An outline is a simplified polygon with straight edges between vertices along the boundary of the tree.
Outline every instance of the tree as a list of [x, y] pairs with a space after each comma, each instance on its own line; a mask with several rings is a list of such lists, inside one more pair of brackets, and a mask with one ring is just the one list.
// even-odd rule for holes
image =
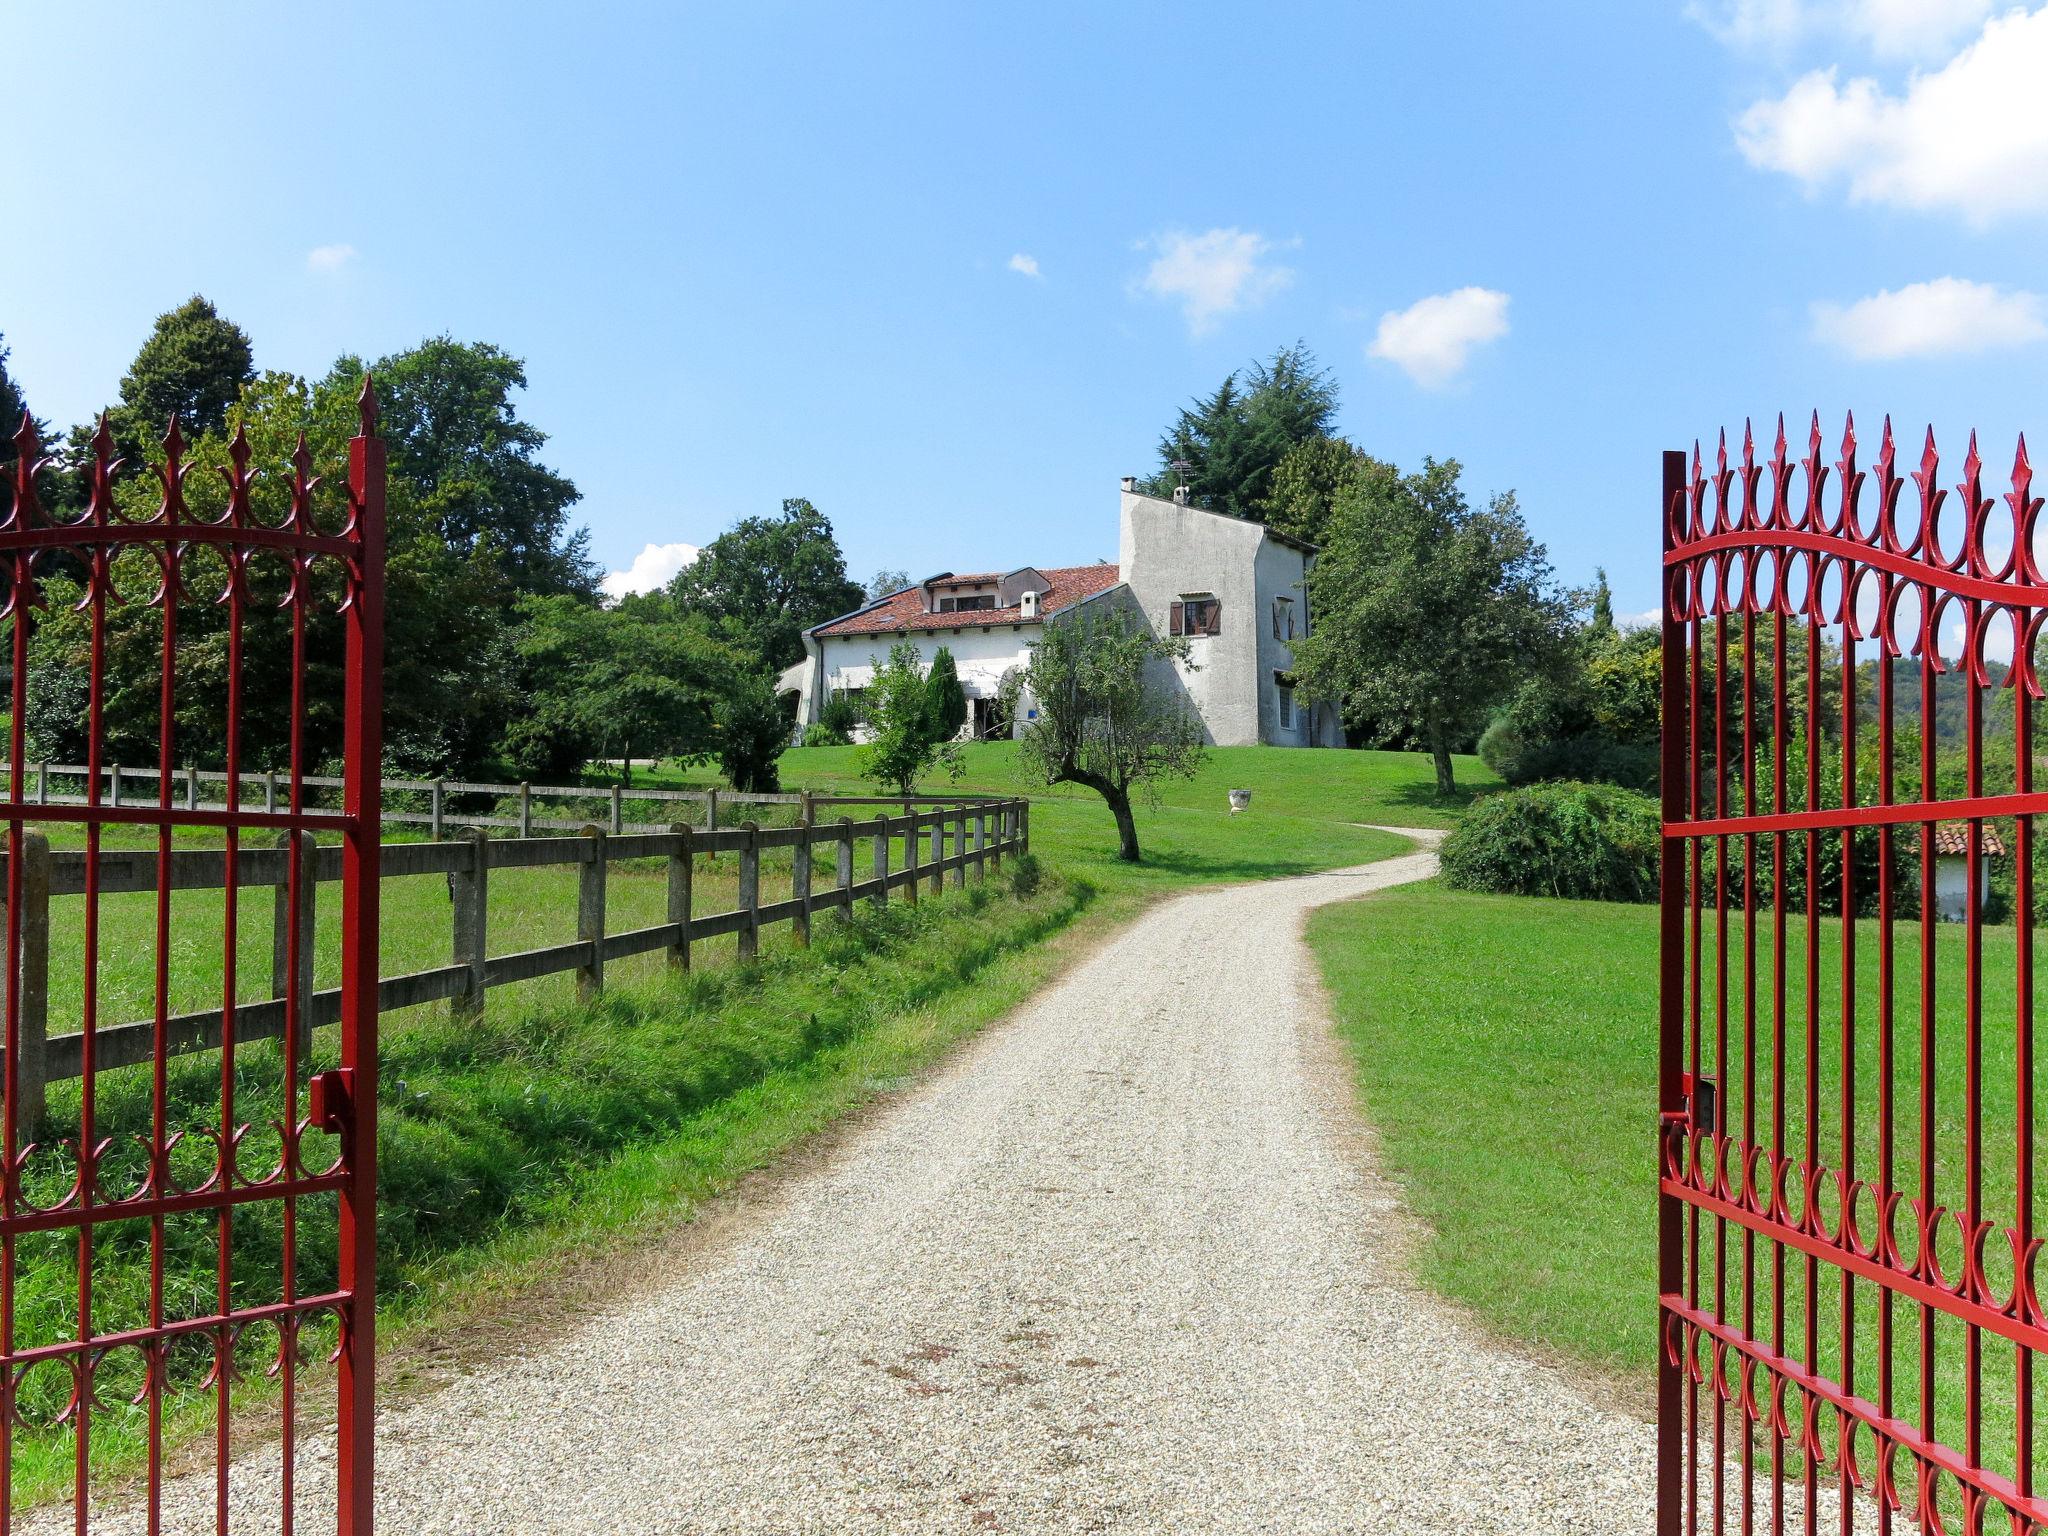
[[1457, 461], [1426, 460], [1422, 472], [1402, 477], [1389, 466], [1375, 466], [1339, 499], [1326, 543], [1307, 580], [1315, 629], [1294, 645], [1296, 676], [1306, 696], [1337, 701], [1349, 720], [1370, 730], [1411, 732], [1433, 754], [1439, 793], [1455, 792], [1452, 744], [1476, 732], [1491, 711], [1520, 681], [1553, 665], [1564, 644], [1571, 610], [1553, 584], [1546, 550], [1531, 537], [1512, 492], [1496, 495], [1484, 509], [1472, 509], [1460, 487]]
[[920, 651], [912, 641], [899, 640], [892, 646], [887, 661], [878, 667], [863, 696], [871, 739], [856, 752], [855, 769], [864, 778], [884, 785], [902, 796], [914, 794], [918, 780], [938, 762], [948, 761], [956, 778], [960, 767], [956, 750], [949, 749], [936, 730]]
[[1591, 608], [1590, 627], [1593, 632], [1602, 636], [1612, 636], [1616, 629], [1613, 612], [1611, 591], [1605, 568], [1596, 568], [1596, 581]]
[[680, 617], [660, 597], [630, 597], [611, 609], [579, 596], [559, 594], [521, 599], [516, 645], [526, 706], [511, 722], [506, 737], [507, 755], [515, 769], [528, 776], [571, 771], [592, 757], [622, 759], [628, 785], [634, 757], [701, 758], [716, 749], [715, 715], [739, 668], [701, 621]]
[[903, 591], [912, 584], [905, 570], [884, 567], [877, 571], [870, 579], [866, 588], [866, 596], [872, 601]]
[[187, 440], [222, 432], [243, 386], [256, 378], [249, 336], [202, 296], [196, 294], [182, 305], [159, 316], [120, 383], [119, 401], [110, 423], [124, 454], [137, 454], [144, 444], [154, 443], [174, 413]]
[[785, 498], [780, 517], [747, 517], [712, 541], [671, 583], [667, 592], [684, 611], [700, 614], [733, 644], [767, 670], [776, 673], [802, 659], [804, 630], [859, 607], [867, 600], [860, 585], [850, 580], [829, 519], [807, 499]]
[[350, 355], [336, 361], [322, 387], [357, 383], [366, 369], [375, 375], [391, 476], [411, 485], [419, 516], [458, 554], [488, 552], [505, 571], [512, 593], [594, 595], [598, 570], [587, 554], [587, 531], [570, 529], [569, 512], [581, 494], [572, 482], [538, 460], [548, 435], [519, 417], [513, 394], [527, 387], [523, 362], [490, 343], [459, 343], [444, 334], [367, 365]]
[[1137, 786], [1152, 792], [1163, 778], [1193, 776], [1203, 757], [1201, 724], [1184, 702], [1156, 679], [1162, 663], [1187, 659], [1186, 640], [1159, 637], [1120, 609], [1105, 616], [1084, 612], [1047, 625], [1018, 684], [1036, 700], [1039, 714], [1022, 736], [1022, 762], [1047, 784], [1074, 783], [1097, 791], [1108, 804], [1117, 826], [1120, 860], [1139, 862], [1140, 850], [1130, 796]]
[[750, 793], [773, 793], [779, 790], [778, 759], [789, 744], [794, 719], [775, 691], [775, 679], [767, 673], [745, 669], [737, 674], [714, 709], [719, 767], [735, 790]]
[[1327, 433], [1338, 404], [1338, 386], [1303, 343], [1278, 350], [1269, 361], [1251, 363], [1242, 389], [1234, 372], [1213, 393], [1184, 407], [1159, 443], [1161, 469], [1149, 485], [1154, 494], [1170, 494], [1183, 472], [1172, 467], [1183, 462], [1192, 501], [1199, 505], [1255, 520], [1263, 518], [1275, 471], [1296, 445]]
[[6, 365], [10, 352], [4, 341], [4, 336], [0, 336], [0, 459], [12, 457], [12, 439], [27, 409], [27, 404]]
[[1277, 530], [1318, 546], [1324, 541], [1329, 520], [1338, 499], [1376, 462], [1346, 439], [1318, 434], [1295, 444], [1275, 468], [1261, 511], [1262, 520]]
[[969, 713], [968, 702], [950, 650], [942, 646], [936, 651], [926, 679], [932, 728], [940, 741], [954, 740], [966, 723]]

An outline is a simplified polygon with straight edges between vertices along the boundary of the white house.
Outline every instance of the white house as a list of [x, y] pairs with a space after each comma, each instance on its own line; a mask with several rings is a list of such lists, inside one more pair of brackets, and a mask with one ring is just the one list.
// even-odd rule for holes
[[1169, 684], [1183, 692], [1213, 745], [1342, 746], [1342, 735], [1332, 706], [1297, 701], [1292, 678], [1292, 641], [1307, 633], [1309, 618], [1303, 580], [1315, 548], [1255, 522], [1140, 493], [1128, 476], [1121, 486], [1118, 562], [933, 576], [807, 631], [805, 659], [783, 675], [782, 688], [798, 694], [798, 730], [813, 722], [833, 691], [860, 696], [896, 640], [913, 640], [927, 663], [941, 646], [950, 651], [970, 702], [969, 732], [978, 737], [1017, 734], [1035, 707], [1027, 694], [1019, 703], [1024, 719], [1004, 719], [1000, 697], [1005, 677], [1026, 667], [1031, 646], [1045, 627], [1091, 604], [1119, 605], [1135, 613], [1157, 633], [1187, 637], [1190, 664], [1172, 664]]

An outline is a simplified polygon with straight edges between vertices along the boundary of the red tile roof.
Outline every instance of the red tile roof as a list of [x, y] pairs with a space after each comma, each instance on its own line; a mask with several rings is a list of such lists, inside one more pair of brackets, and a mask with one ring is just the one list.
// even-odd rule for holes
[[[1938, 856], [1962, 856], [1968, 854], [1970, 841], [1969, 835], [1970, 823], [1961, 819], [1937, 823], [1934, 830], [1934, 846]], [[1995, 828], [1987, 822], [1981, 825], [1981, 850], [1985, 857], [2002, 858], [2005, 854], [2005, 848]]]
[[[814, 632], [822, 636], [833, 636], [988, 627], [1025, 622], [1018, 607], [936, 613], [924, 612], [922, 587], [913, 586], [847, 617], [826, 623]], [[1107, 562], [1090, 565], [1060, 568], [1034, 567], [1051, 585], [1038, 604], [1040, 619], [1115, 586], [1122, 580], [1119, 566]], [[950, 577], [937, 585], [1000, 580], [1000, 573], [974, 577]]]

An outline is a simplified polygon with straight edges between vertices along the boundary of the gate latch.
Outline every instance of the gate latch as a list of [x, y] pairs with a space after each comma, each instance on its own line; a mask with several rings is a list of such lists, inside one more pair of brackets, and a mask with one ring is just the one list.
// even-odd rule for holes
[[1687, 1073], [1682, 1076], [1681, 1085], [1687, 1100], [1687, 1116], [1691, 1129], [1698, 1133], [1713, 1134], [1718, 1128], [1718, 1085], [1712, 1077]]
[[308, 1082], [308, 1116], [311, 1127], [339, 1136], [352, 1123], [353, 1071], [345, 1067], [314, 1073]]

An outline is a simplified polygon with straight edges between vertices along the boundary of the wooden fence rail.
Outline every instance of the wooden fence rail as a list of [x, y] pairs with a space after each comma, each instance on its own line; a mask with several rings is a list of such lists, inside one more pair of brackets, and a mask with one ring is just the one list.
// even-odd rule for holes
[[[915, 903], [922, 879], [936, 895], [948, 873], [957, 887], [1029, 848], [1029, 801], [1011, 798], [879, 817], [763, 828], [754, 823], [708, 832], [681, 823], [659, 832], [615, 834], [588, 824], [578, 837], [493, 839], [478, 827], [453, 840], [383, 845], [381, 878], [445, 874], [453, 906], [450, 964], [379, 980], [380, 1013], [447, 999], [458, 1016], [480, 1017], [488, 989], [556, 973], [575, 972], [579, 998], [602, 991], [607, 962], [661, 950], [672, 967], [689, 969], [693, 944], [730, 933], [742, 960], [756, 955], [762, 928], [788, 922], [798, 943], [808, 945], [814, 912], [846, 918], [860, 899], [884, 905], [893, 890]], [[313, 937], [318, 886], [342, 878], [342, 850], [300, 833], [298, 846], [240, 850], [235, 861], [239, 888], [275, 888], [271, 997], [234, 1005], [233, 1026], [236, 1043], [282, 1037], [288, 990], [300, 995], [301, 1061], [313, 1029], [339, 1019], [339, 989], [312, 990]], [[18, 1086], [22, 1124], [40, 1124], [49, 1083], [81, 1076], [83, 1034], [48, 1035], [51, 899], [84, 895], [88, 854], [81, 850], [53, 850], [40, 832], [23, 836]], [[489, 888], [492, 870], [571, 865], [578, 867], [577, 936], [572, 942], [494, 955], [490, 951]], [[221, 890], [226, 882], [226, 850], [172, 850], [161, 872], [156, 850], [103, 850], [98, 856], [98, 889], [104, 894], [169, 890]], [[622, 932], [606, 931], [606, 875], [611, 862], [650, 858], [667, 860], [666, 921]], [[731, 910], [700, 915], [692, 906], [696, 856], [738, 853], [740, 902]], [[146, 1020], [94, 1029], [96, 1067], [110, 1069], [152, 1061], [158, 1023]], [[172, 1055], [218, 1048], [226, 1013], [216, 1008], [171, 1016], [162, 1025]], [[760, 901], [761, 855], [777, 848], [792, 850], [791, 896], [780, 901]], [[299, 977], [288, 987], [288, 880], [295, 859], [301, 868]], [[835, 883], [816, 889], [811, 864], [819, 850], [831, 851]], [[856, 848], [865, 841], [872, 847], [872, 873], [856, 879]], [[0, 894], [7, 889], [4, 851], [0, 851]], [[902, 848], [901, 863], [892, 869], [892, 846]]]
[[[382, 783], [383, 798], [408, 797], [415, 809], [383, 807], [384, 822], [426, 826], [437, 842], [450, 826], [514, 829], [522, 839], [546, 830], [578, 832], [598, 819], [589, 813], [594, 802], [608, 807], [602, 819], [611, 833], [663, 832], [683, 820], [704, 831], [718, 831], [723, 810], [728, 826], [734, 807], [771, 805], [795, 807], [799, 820], [810, 821], [813, 805], [899, 806], [998, 803], [1002, 797], [966, 794], [901, 797], [815, 795], [810, 792], [756, 793], [717, 789], [685, 790], [639, 789], [616, 784], [572, 786], [442, 780], [385, 779]], [[25, 766], [22, 799], [38, 804], [85, 804], [86, 765], [42, 763]], [[111, 806], [165, 804], [164, 783], [156, 769], [111, 765], [100, 768], [102, 802]], [[224, 772], [188, 767], [172, 773], [168, 802], [176, 808], [225, 809], [228, 777]], [[273, 811], [290, 800], [290, 776], [269, 771], [240, 775], [240, 803]], [[340, 777], [304, 775], [298, 780], [304, 791], [340, 793]], [[547, 816], [549, 800], [570, 800], [571, 816]], [[487, 797], [494, 802], [491, 809], [458, 809], [454, 802]], [[0, 794], [8, 785], [8, 769], [0, 764]], [[219, 786], [219, 794], [207, 797], [201, 786]], [[694, 815], [678, 816], [677, 807], [694, 807]], [[512, 802], [512, 814], [499, 813], [507, 800]], [[628, 808], [644, 814], [629, 820]]]

